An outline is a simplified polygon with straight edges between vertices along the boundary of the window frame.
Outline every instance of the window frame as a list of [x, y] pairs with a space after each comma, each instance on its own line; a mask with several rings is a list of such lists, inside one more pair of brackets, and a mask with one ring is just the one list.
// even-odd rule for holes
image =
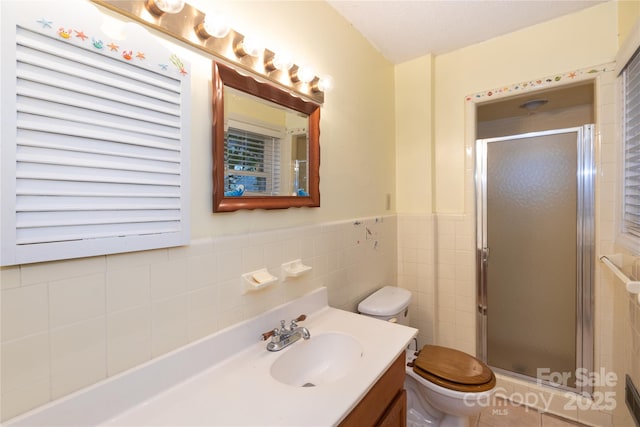
[[[279, 130], [267, 128], [255, 123], [248, 123], [236, 120], [228, 120], [225, 126], [225, 154], [224, 171], [225, 192], [235, 190], [227, 186], [229, 174], [251, 177], [250, 176], [266, 178], [265, 191], [252, 191], [245, 187], [244, 194], [254, 196], [265, 196], [278, 195], [282, 185], [282, 181], [280, 166], [282, 145], [284, 141], [284, 132]], [[260, 139], [263, 143], [263, 152], [262, 171], [257, 172], [238, 170], [230, 170], [228, 160], [228, 137], [230, 129], [234, 129], [241, 133], [250, 135], [255, 139]], [[271, 158], [270, 162], [265, 161], [267, 157]], [[271, 151], [271, 155], [265, 154], [267, 151]], [[274, 177], [274, 173], [278, 174], [277, 178]], [[276, 165], [276, 169], [274, 172], [274, 165]], [[266, 191], [269, 187], [271, 191]]]
[[[620, 200], [617, 204], [617, 213], [616, 217], [617, 227], [617, 233], [615, 239], [615, 243], [636, 255], [640, 255], [640, 235], [631, 233], [627, 231], [625, 215], [627, 209], [626, 196], [627, 181], [626, 177], [627, 163], [627, 99], [626, 95], [627, 73], [629, 65], [635, 61], [638, 66], [638, 80], [640, 84], [640, 22], [634, 28], [619, 51], [616, 58], [617, 91], [620, 99], [617, 104], [618, 110], [620, 137], [620, 148], [619, 159], [620, 163], [619, 186], [619, 194]], [[637, 108], [640, 108], [640, 86], [638, 86], [638, 103]], [[640, 151], [640, 137], [635, 142]], [[640, 125], [640, 111], [637, 117]], [[640, 219], [637, 224], [640, 226]], [[638, 186], [640, 190], [640, 180]]]

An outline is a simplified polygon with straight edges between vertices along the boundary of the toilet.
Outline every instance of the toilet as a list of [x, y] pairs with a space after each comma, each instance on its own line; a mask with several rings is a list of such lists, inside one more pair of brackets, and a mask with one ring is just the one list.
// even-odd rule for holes
[[[485, 363], [466, 353], [454, 349], [426, 344], [418, 353], [414, 349], [406, 350], [407, 365], [404, 385], [407, 392], [407, 427], [439, 426], [444, 427], [470, 427], [470, 417], [477, 414], [490, 403], [491, 396], [495, 387], [496, 379], [494, 373]], [[364, 299], [358, 306], [359, 313], [382, 320], [408, 325], [410, 319], [408, 306], [411, 300], [411, 292], [405, 289], [389, 286], [385, 286]]]

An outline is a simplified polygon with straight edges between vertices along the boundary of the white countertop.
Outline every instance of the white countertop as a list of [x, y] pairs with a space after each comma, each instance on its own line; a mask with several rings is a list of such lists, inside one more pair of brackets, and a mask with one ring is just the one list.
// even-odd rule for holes
[[[158, 359], [10, 421], [6, 426], [65, 425], [140, 426], [325, 426], [338, 424], [354, 407], [406, 347], [418, 330], [411, 328], [328, 307], [325, 288], [320, 288], [307, 296], [203, 339]], [[299, 325], [307, 327], [313, 337], [324, 333], [337, 332], [354, 336], [362, 346], [362, 358], [344, 378], [313, 387], [290, 386], [277, 381], [270, 374], [271, 365], [284, 353], [307, 342], [301, 340], [278, 352], [268, 352], [264, 341], [259, 341], [260, 333], [277, 326], [280, 318], [289, 320], [303, 312], [308, 318]]]

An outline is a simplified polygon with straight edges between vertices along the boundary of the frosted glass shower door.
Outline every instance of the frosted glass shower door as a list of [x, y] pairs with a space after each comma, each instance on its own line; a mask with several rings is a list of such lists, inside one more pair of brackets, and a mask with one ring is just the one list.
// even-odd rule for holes
[[579, 323], [583, 256], [580, 212], [582, 184], [578, 174], [580, 155], [578, 139], [580, 133], [572, 132], [530, 134], [500, 139], [485, 140], [483, 228], [483, 263], [484, 288], [480, 307], [484, 309], [485, 358], [490, 366], [514, 373], [536, 378], [539, 368], [545, 368], [553, 372], [566, 372], [572, 374], [567, 386], [575, 387], [575, 372], [581, 356], [581, 337], [582, 327]]

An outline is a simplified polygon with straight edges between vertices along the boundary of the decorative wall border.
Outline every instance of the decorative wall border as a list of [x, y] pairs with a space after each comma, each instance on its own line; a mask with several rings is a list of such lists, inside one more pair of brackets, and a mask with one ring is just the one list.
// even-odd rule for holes
[[616, 68], [614, 62], [606, 64], [548, 76], [540, 79], [531, 80], [513, 84], [506, 86], [497, 87], [492, 89], [468, 95], [465, 98], [467, 102], [479, 102], [488, 100], [490, 98], [500, 98], [539, 89], [565, 85], [571, 82], [577, 82], [592, 79], [596, 76], [601, 73], [612, 71]]
[[57, 9], [38, 8], [41, 15], [35, 15], [32, 21], [25, 17], [19, 25], [44, 35], [71, 43], [87, 50], [91, 50], [117, 59], [150, 69], [155, 66], [157, 71], [171, 77], [182, 78], [188, 74], [188, 66], [174, 53], [167, 53], [165, 57], [162, 49], [145, 49], [154, 37], [143, 27], [132, 23], [122, 23], [122, 39], [116, 38], [103, 32], [100, 27], [104, 26], [102, 14], [94, 4], [77, 2], [73, 7], [82, 9], [85, 14], [85, 18], [80, 26], [71, 23], [68, 15]]

